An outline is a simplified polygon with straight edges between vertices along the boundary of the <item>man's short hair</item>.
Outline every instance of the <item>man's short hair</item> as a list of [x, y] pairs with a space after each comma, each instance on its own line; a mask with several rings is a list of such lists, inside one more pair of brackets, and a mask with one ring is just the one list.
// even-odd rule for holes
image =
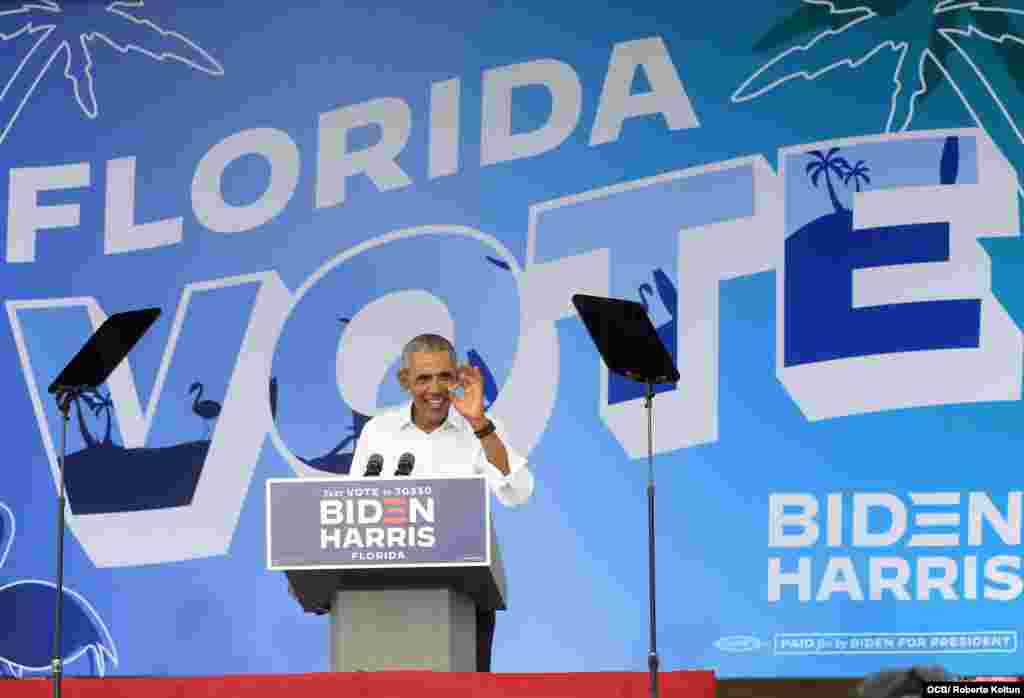
[[447, 351], [451, 358], [453, 365], [457, 365], [457, 358], [454, 347], [445, 337], [435, 334], [422, 334], [415, 337], [408, 342], [403, 349], [402, 354], [402, 367], [408, 370], [411, 366], [411, 356], [414, 353], [425, 352], [436, 352]]

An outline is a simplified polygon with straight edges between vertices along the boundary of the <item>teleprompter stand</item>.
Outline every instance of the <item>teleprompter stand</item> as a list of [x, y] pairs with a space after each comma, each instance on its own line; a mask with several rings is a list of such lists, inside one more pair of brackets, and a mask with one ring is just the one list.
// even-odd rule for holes
[[62, 675], [62, 606], [63, 594], [65, 507], [65, 463], [67, 447], [67, 428], [70, 410], [76, 400], [97, 390], [107, 379], [160, 314], [160, 309], [152, 308], [115, 314], [107, 319], [71, 360], [48, 388], [48, 392], [54, 395], [62, 418], [61, 439], [61, 451], [58, 466], [58, 482], [56, 594], [52, 668], [54, 698], [60, 698]]
[[644, 306], [638, 302], [576, 294], [571, 299], [609, 371], [645, 384], [645, 408], [647, 412], [648, 442], [648, 482], [647, 486], [649, 550], [649, 622], [650, 644], [648, 659], [650, 678], [650, 695], [654, 698], [658, 696], [658, 660], [656, 638], [655, 554], [655, 494], [653, 460], [653, 407], [654, 385], [679, 382], [680, 376], [667, 349], [658, 336]]

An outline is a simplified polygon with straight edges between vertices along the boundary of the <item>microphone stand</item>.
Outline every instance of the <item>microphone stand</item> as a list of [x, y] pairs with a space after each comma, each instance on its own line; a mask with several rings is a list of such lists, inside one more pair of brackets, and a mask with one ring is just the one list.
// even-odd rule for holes
[[64, 564], [65, 510], [66, 503], [65, 484], [65, 467], [67, 451], [67, 432], [71, 405], [82, 395], [86, 387], [78, 386], [75, 387], [63, 387], [56, 393], [56, 399], [61, 418], [60, 457], [58, 461], [58, 481], [56, 545], [56, 595], [54, 615], [53, 654], [51, 663], [54, 698], [61, 698], [62, 690], [63, 663], [61, 647]]
[[646, 384], [645, 401], [645, 408], [647, 412], [648, 454], [648, 479], [647, 490], [648, 512], [649, 594], [649, 636], [650, 644], [648, 658], [650, 695], [654, 698], [658, 698], [658, 680], [659, 658], [657, 652], [656, 631], [655, 556], [655, 492], [653, 458], [653, 402], [654, 394], [653, 383], [649, 379]]

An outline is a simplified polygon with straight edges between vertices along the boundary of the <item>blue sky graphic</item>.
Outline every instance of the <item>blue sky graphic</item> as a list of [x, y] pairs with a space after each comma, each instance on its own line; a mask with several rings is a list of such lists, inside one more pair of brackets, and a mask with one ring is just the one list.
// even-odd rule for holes
[[[733, 91], [775, 54], [753, 48], [759, 38], [801, 2], [750, 3], [744, 6], [610, 3], [597, 10], [532, 2], [504, 8], [386, 7], [364, 3], [207, 4], [190, 1], [139, 6], [153, 24], [181, 32], [225, 68], [216, 80], [178, 61], [154, 61], [97, 43], [91, 53], [99, 117], [84, 117], [61, 70], [47, 71], [0, 149], [5, 168], [88, 161], [92, 185], [44, 195], [43, 204], [80, 203], [80, 225], [39, 234], [36, 263], [0, 267], [0, 294], [6, 299], [93, 295], [107, 310], [160, 305], [166, 314], [130, 358], [142, 400], [147, 400], [184, 284], [274, 268], [292, 291], [327, 259], [360, 242], [395, 229], [432, 223], [472, 226], [495, 237], [525, 262], [528, 205], [623, 181], [758, 153], [775, 165], [779, 147], [880, 132], [889, 111], [895, 55], [882, 52], [855, 70], [841, 67], [815, 81], [795, 80], [748, 103], [733, 103]], [[658, 457], [659, 646], [665, 670], [714, 666], [720, 675], [858, 675], [879, 669], [879, 657], [778, 657], [765, 650], [732, 656], [713, 647], [722, 636], [784, 632], [1006, 628], [1005, 604], [765, 602], [767, 495], [774, 491], [1012, 491], [1020, 404], [954, 405], [808, 423], [775, 377], [775, 276], [764, 273], [721, 284], [719, 441]], [[598, 359], [580, 322], [559, 323], [561, 369], [555, 413], [531, 458], [538, 488], [527, 508], [495, 511], [513, 596], [509, 611], [499, 615], [494, 662], [496, 671], [643, 670], [646, 666], [646, 465], [629, 459], [598, 420]], [[265, 571], [263, 479], [292, 474], [269, 442], [261, 452], [228, 555], [201, 560], [115, 569], [96, 569], [72, 535], [68, 537], [67, 583], [92, 601], [117, 642], [120, 661], [113, 673], [180, 675], [327, 670], [324, 619], [304, 615], [286, 592], [284, 576]], [[274, 360], [283, 436], [304, 455], [323, 454], [340, 440], [352, 417], [331, 386], [341, 318], [388, 291], [425, 287], [447, 303], [458, 328], [460, 353], [479, 351], [501, 386], [511, 367], [518, 330], [518, 295], [511, 275], [483, 259], [493, 251], [467, 241], [416, 240], [379, 248], [317, 287], [289, 320]], [[189, 189], [196, 165], [210, 147], [232, 133], [257, 126], [281, 129], [294, 138], [302, 159], [297, 192], [279, 217], [247, 233], [226, 234], [207, 231], [193, 215]], [[544, 56], [571, 63], [584, 86], [581, 124], [560, 148], [536, 157], [480, 168], [481, 71]], [[351, 181], [344, 205], [314, 211], [318, 113], [384, 96], [401, 96], [414, 111], [413, 131], [399, 161], [415, 183], [404, 189], [379, 193], [365, 177]], [[53, 485], [10, 332], [0, 335], [0, 386], [6, 396], [7, 472], [0, 495], [24, 526], [3, 570], [4, 579], [52, 577]], [[700, 121], [700, 128], [668, 131], [661, 116], [626, 120], [619, 141], [594, 148], [588, 142], [612, 43], [663, 36]], [[151, 442], [166, 445], [202, 438], [203, 424], [191, 411], [190, 383], [201, 380], [215, 400], [223, 397], [233, 358], [230, 349], [211, 351], [203, 339], [218, 332], [226, 347], [237, 346], [254, 300], [253, 289], [242, 287], [193, 300], [193, 330], [182, 337]], [[136, 221], [183, 216], [184, 240], [177, 247], [103, 256], [105, 164], [108, 158], [137, 157]], [[842, 152], [871, 166], [871, 189], [938, 181], [939, 139], [900, 145], [861, 144]], [[460, 172], [427, 179], [429, 83], [462, 78]], [[89, 330], [83, 313], [53, 310], [30, 325], [34, 370], [45, 385]], [[630, 298], [657, 267], [675, 278], [674, 246], [653, 241], [613, 268], [613, 293]], [[786, 166], [787, 233], [831, 210], [828, 198], [805, 175], [802, 156]], [[968, 127], [974, 123], [958, 94], [943, 82], [913, 116], [916, 129]], [[645, 230], [625, 209], [610, 219], [593, 209], [566, 244], [583, 250]], [[225, 196], [236, 205], [254, 200], [266, 185], [270, 169], [257, 157], [232, 164], [222, 177]], [[550, 106], [542, 91], [518, 94], [512, 126], [525, 130], [544, 122]], [[940, 657], [950, 669], [980, 673], [1009, 670], [1016, 659], [994, 656]], [[1001, 297], [1021, 292], [999, 267], [1021, 258], [1016, 239], [991, 247]], [[9, 40], [0, 67], [11, 73], [33, 44], [27, 36]], [[962, 139], [960, 181], [976, 179], [975, 146]], [[396, 383], [379, 390], [384, 403], [402, 398]]]

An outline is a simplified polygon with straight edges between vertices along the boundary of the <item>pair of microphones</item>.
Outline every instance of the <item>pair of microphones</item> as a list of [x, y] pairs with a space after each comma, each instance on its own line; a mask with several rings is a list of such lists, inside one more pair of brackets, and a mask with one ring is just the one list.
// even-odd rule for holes
[[[409, 452], [405, 452], [399, 458], [394, 476], [409, 476], [413, 469], [415, 461], [414, 455]], [[384, 463], [383, 456], [375, 453], [369, 457], [364, 475], [364, 477], [377, 477], [381, 475]]]

